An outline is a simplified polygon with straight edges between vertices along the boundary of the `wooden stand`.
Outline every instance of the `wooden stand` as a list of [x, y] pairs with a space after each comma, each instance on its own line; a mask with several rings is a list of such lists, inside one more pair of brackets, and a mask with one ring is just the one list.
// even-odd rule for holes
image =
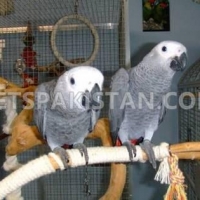
[[[45, 142], [42, 138], [36, 126], [31, 126], [29, 125], [33, 118], [33, 110], [25, 107], [20, 113], [14, 120], [11, 126], [11, 136], [9, 140], [8, 144], [6, 148], [6, 153], [9, 155], [16, 155], [29, 149], [37, 145], [45, 144]], [[124, 187], [126, 179], [126, 164], [116, 164], [112, 163], [111, 166], [111, 173], [109, 186], [106, 192], [99, 200], [120, 200]], [[200, 159], [200, 142], [191, 142], [189, 143], [175, 144], [170, 146], [170, 152], [177, 155], [181, 159]], [[100, 138], [103, 146], [112, 146], [112, 142], [111, 142], [109, 122], [107, 118], [99, 119], [93, 131], [88, 136], [88, 138], [95, 139]], [[33, 100], [34, 96], [34, 92], [36, 88], [35, 86], [30, 86], [26, 88], [21, 88], [13, 83], [9, 82], [1, 77], [0, 80], [0, 84], [6, 84], [6, 89], [2, 91], [4, 96], [8, 95], [8, 93], [13, 92], [20, 92], [17, 96], [22, 98], [26, 92], [33, 92], [33, 96], [29, 96]], [[58, 169], [59, 167], [53, 158], [49, 157], [52, 164], [55, 169]], [[145, 153], [143, 153], [143, 157], [146, 161], [147, 157]], [[26, 106], [29, 106], [28, 102]]]
[[[31, 126], [29, 125], [33, 118], [33, 109], [26, 109], [26, 106], [15, 119], [11, 126], [11, 136], [8, 143], [6, 147], [6, 153], [9, 155], [16, 155], [27, 150], [32, 148], [37, 145], [45, 144], [45, 142], [42, 138], [36, 126]], [[126, 164], [116, 164], [112, 163], [111, 166], [111, 174], [109, 186], [106, 192], [100, 199], [103, 200], [120, 200], [124, 187], [126, 179]], [[95, 139], [100, 138], [103, 146], [112, 146], [112, 142], [111, 142], [109, 122], [107, 118], [99, 119], [93, 131], [88, 136], [88, 138]], [[8, 95], [11, 92], [16, 92], [20, 94], [16, 95], [21, 98], [27, 92], [34, 92], [36, 88], [35, 86], [30, 86], [26, 88], [22, 88], [13, 83], [9, 82], [1, 77], [0, 80], [0, 84], [5, 84], [7, 88], [1, 92], [5, 92], [4, 96]], [[35, 96], [30, 96], [31, 100]], [[26, 105], [29, 106], [29, 104]]]

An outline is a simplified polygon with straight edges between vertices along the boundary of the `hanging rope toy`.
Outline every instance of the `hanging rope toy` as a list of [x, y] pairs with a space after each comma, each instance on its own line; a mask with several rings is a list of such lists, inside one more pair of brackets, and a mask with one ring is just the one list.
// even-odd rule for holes
[[185, 192], [186, 185], [184, 185], [184, 181], [185, 179], [181, 170], [179, 169], [178, 164], [178, 157], [174, 154], [172, 154], [168, 159], [169, 164], [170, 168], [170, 185], [166, 194], [164, 198], [164, 200], [187, 200], [187, 196]]
[[[185, 191], [186, 186], [184, 184], [184, 180], [185, 180], [184, 176], [182, 172], [179, 168], [178, 163], [178, 156], [174, 154], [172, 154], [167, 157], [163, 158], [161, 163], [160, 164], [158, 171], [155, 177], [155, 180], [159, 181], [163, 184], [169, 184], [169, 187], [165, 196], [164, 195], [164, 200], [187, 200], [187, 197]], [[163, 144], [166, 145], [168, 144]]]

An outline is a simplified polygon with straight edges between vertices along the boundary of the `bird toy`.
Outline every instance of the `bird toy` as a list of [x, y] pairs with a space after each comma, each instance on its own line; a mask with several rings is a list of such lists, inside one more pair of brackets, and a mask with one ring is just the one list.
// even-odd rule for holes
[[169, 168], [170, 166], [170, 172], [169, 176], [170, 180], [170, 185], [164, 198], [164, 200], [187, 200], [187, 196], [185, 192], [186, 185], [184, 185], [184, 181], [185, 179], [181, 170], [179, 169], [178, 164], [178, 159], [177, 155], [173, 154], [168, 158]]
[[31, 85], [38, 85], [38, 79], [37, 74], [35, 70], [37, 66], [36, 52], [34, 51], [32, 47], [35, 42], [35, 38], [36, 37], [32, 36], [32, 31], [31, 24], [28, 20], [27, 30], [23, 38], [23, 41], [26, 46], [26, 48], [25, 46], [21, 55], [23, 59], [23, 61], [25, 65], [25, 69], [23, 73], [22, 72], [23, 83], [23, 87], [27, 87]]

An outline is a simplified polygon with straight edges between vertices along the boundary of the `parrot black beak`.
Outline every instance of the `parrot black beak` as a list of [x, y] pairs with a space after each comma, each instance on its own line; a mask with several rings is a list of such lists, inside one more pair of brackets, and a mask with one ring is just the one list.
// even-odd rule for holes
[[98, 84], [95, 84], [90, 93], [91, 97], [90, 104], [91, 102], [91, 108], [92, 106], [99, 107], [100, 106], [101, 100], [101, 96], [103, 95], [100, 95], [100, 86], [99, 88]]
[[176, 56], [172, 61], [170, 67], [172, 69], [175, 71], [183, 71], [185, 68], [187, 64], [187, 57], [186, 53], [182, 53], [180, 57], [178, 57]]
[[91, 91], [89, 93], [88, 89], [86, 92], [85, 90], [85, 94], [82, 98], [82, 106], [87, 107], [88, 105], [91, 110], [91, 108], [94, 109], [96, 108], [97, 111], [99, 109], [97, 108], [101, 105], [100, 102], [101, 104], [101, 99], [102, 95], [100, 93], [100, 86], [99, 88], [98, 84], [95, 84]]

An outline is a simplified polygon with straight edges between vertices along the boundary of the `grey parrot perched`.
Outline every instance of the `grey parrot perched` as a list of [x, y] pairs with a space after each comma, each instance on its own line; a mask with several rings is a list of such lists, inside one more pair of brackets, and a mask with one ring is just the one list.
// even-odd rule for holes
[[[182, 44], [175, 41], [163, 41], [155, 46], [143, 59], [138, 65], [128, 70], [120, 68], [112, 78], [111, 88], [111, 92], [115, 92], [115, 94], [110, 102], [109, 115], [111, 130], [111, 134], [114, 145], [126, 145], [130, 158], [131, 161], [133, 157], [132, 151], [135, 155], [136, 151], [135, 146], [132, 142], [133, 140], [134, 144], [137, 140], [140, 140], [142, 148], [148, 155], [150, 163], [156, 168], [156, 162], [153, 150], [151, 140], [155, 131], [156, 131], [165, 114], [165, 107], [163, 99], [164, 95], [169, 91], [172, 81], [172, 79], [176, 71], [184, 70], [187, 60], [187, 50]], [[150, 106], [145, 101], [141, 101], [140, 96], [142, 95], [148, 102], [152, 102]], [[153, 96], [153, 101], [150, 101], [152, 94]]]
[[79, 67], [75, 67], [67, 71], [56, 80], [44, 83], [38, 86], [35, 93], [34, 120], [39, 130], [39, 131], [46, 140], [52, 151], [60, 155], [65, 167], [67, 167], [68, 158], [65, 151], [62, 147], [67, 145], [80, 150], [85, 157], [87, 164], [88, 160], [87, 150], [83, 143], [84, 139], [93, 128], [99, 117], [100, 111], [101, 96], [100, 92], [102, 89], [104, 77], [98, 69], [88, 66], [81, 66]]

